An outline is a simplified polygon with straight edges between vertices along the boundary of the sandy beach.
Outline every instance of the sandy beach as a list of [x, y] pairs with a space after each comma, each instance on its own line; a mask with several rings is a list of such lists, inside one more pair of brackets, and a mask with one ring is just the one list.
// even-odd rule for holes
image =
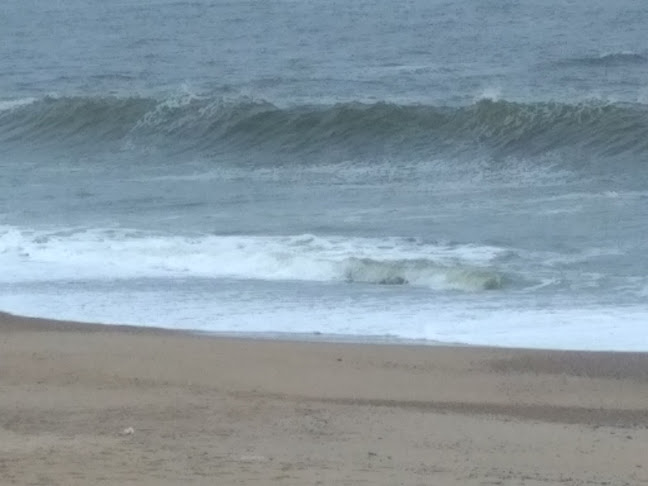
[[564, 352], [449, 347], [250, 340], [192, 335], [155, 329], [92, 325], [23, 318], [0, 313], [0, 483], [22, 485], [130, 484], [145, 485], [225, 484], [450, 485], [648, 485], [648, 354]]

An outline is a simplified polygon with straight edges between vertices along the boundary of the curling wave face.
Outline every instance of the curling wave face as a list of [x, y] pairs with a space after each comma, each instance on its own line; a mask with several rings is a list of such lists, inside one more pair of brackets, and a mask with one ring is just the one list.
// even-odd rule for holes
[[524, 103], [485, 99], [468, 106], [401, 105], [383, 102], [371, 104], [353, 102], [330, 105], [300, 105], [281, 108], [265, 101], [245, 98], [229, 100], [218, 97], [186, 95], [162, 99], [131, 97], [50, 97], [0, 104], [0, 140], [7, 146], [22, 146], [27, 139], [34, 146], [70, 148], [107, 144], [119, 147], [153, 147], [174, 151], [205, 153], [260, 150], [286, 154], [338, 153], [344, 157], [363, 155], [401, 153], [405, 149], [413, 155], [424, 156], [441, 152], [488, 149], [499, 155], [536, 155], [570, 147], [592, 155], [612, 156], [626, 153], [643, 154], [648, 153], [648, 106], [640, 104], [619, 104], [595, 102], [572, 104], [544, 102]]

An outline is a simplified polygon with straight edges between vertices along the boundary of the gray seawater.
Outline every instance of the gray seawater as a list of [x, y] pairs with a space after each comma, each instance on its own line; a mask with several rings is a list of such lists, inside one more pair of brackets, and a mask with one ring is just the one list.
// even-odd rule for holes
[[227, 332], [328, 334], [359, 338], [396, 338], [518, 346], [593, 349], [648, 350], [648, 218], [648, 5], [638, 0], [574, 2], [469, 1], [181, 1], [101, 2], [94, 0], [51, 2], [9, 0], [3, 4], [0, 25], [0, 309], [33, 315]]

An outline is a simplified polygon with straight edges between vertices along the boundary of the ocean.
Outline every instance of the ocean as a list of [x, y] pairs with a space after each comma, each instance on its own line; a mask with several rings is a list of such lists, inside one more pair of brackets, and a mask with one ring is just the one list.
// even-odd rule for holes
[[251, 336], [484, 345], [591, 350], [648, 350], [648, 4], [644, 1], [407, 0], [189, 1], [7, 0], [0, 16], [0, 309], [26, 315], [97, 322], [134, 324]]

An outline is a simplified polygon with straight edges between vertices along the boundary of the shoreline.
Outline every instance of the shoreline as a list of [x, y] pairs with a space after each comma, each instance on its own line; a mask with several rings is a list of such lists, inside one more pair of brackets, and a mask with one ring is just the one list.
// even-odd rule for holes
[[419, 339], [402, 338], [395, 336], [330, 334], [317, 332], [299, 333], [282, 332], [208, 331], [197, 329], [178, 329], [156, 326], [79, 321], [22, 315], [0, 311], [0, 325], [10, 329], [14, 327], [22, 329], [44, 330], [102, 332], [128, 332], [137, 334], [146, 333], [167, 333], [177, 335], [199, 336], [207, 338], [261, 341], [276, 341], [290, 343], [309, 343], [384, 346], [466, 348], [480, 350], [488, 350], [566, 353], [648, 355], [648, 351], [556, 348], [542, 347], [500, 346]]
[[0, 475], [10, 484], [134, 484], [155, 485], [232, 483], [285, 484], [415, 484], [536, 486], [540, 484], [648, 484], [648, 466], [644, 466], [648, 440], [648, 353], [557, 351], [474, 347], [298, 341], [225, 337], [146, 327], [87, 324], [0, 314], [0, 388]]

